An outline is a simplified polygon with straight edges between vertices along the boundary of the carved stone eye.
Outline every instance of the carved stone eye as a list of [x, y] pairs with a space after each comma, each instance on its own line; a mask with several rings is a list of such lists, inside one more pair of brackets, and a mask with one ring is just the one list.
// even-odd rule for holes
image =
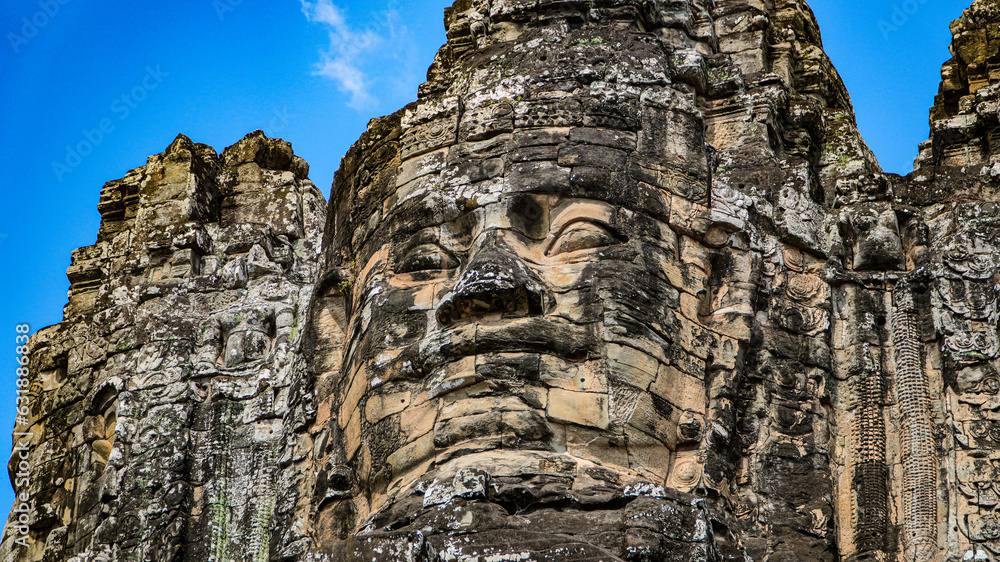
[[586, 220], [580, 220], [572, 223], [564, 227], [562, 231], [546, 253], [550, 256], [566, 253], [605, 247], [619, 243], [620, 239], [607, 228], [597, 222]]
[[411, 273], [423, 271], [429, 271], [451, 269], [458, 265], [457, 261], [452, 255], [437, 244], [425, 244], [412, 249], [402, 260], [396, 270], [397, 273]]

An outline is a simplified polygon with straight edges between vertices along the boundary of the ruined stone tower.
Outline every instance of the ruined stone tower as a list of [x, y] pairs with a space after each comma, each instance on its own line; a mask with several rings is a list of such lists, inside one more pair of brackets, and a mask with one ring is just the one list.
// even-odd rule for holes
[[289, 144], [254, 132], [221, 154], [181, 136], [144, 166], [103, 187], [98, 243], [74, 252], [64, 321], [31, 337], [31, 418], [15, 429], [14, 482], [22, 449], [32, 470], [18, 488], [32, 512], [8, 519], [0, 559], [7, 561], [667, 561], [995, 561], [1000, 555], [1000, 313], [997, 302], [1000, 267], [999, 3], [977, 0], [953, 26], [954, 45], [913, 175], [885, 174], [859, 134], [847, 91], [825, 53], [813, 13], [802, 0], [458, 0], [445, 14], [447, 38], [413, 104], [373, 122], [340, 164], [328, 206]]

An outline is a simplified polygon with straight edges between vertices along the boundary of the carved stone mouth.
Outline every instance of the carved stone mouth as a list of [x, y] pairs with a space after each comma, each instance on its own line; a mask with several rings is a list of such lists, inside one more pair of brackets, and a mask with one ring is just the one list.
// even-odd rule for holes
[[581, 361], [601, 355], [600, 340], [590, 325], [579, 325], [535, 316], [513, 319], [500, 323], [467, 323], [431, 334], [421, 342], [418, 355], [423, 374], [428, 374], [443, 365], [473, 356], [492, 353], [531, 353], [552, 355], [571, 361]]
[[543, 304], [541, 296], [536, 291], [528, 291], [524, 286], [509, 289], [478, 292], [472, 297], [460, 297], [447, 300], [438, 308], [437, 319], [440, 326], [451, 326], [469, 319], [485, 317], [494, 314], [499, 314], [505, 318], [515, 318], [543, 314]]

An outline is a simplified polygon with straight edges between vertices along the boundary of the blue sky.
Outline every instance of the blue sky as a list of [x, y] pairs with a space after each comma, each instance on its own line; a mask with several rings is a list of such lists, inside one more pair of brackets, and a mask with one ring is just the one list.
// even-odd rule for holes
[[[389, 113], [413, 100], [438, 47], [445, 41], [441, 15], [450, 0], [270, 0], [176, 0], [169, 2], [97, 2], [93, 0], [6, 0], [0, 4], [0, 121], [5, 139], [0, 150], [0, 264], [0, 353], [11, 356], [6, 368], [0, 363], [0, 453], [6, 459], [14, 417], [15, 325], [28, 322], [34, 330], [60, 321], [68, 284], [65, 273], [73, 249], [95, 243], [99, 220], [96, 206], [102, 185], [145, 163], [147, 157], [165, 149], [179, 132], [221, 150], [257, 128], [288, 141], [311, 165], [311, 178], [327, 194], [341, 157], [373, 117]], [[938, 87], [940, 64], [948, 59], [949, 24], [971, 0], [812, 0], [827, 50], [851, 91], [862, 132], [887, 172], [910, 172], [918, 143], [928, 137], [927, 113]], [[13, 498], [9, 487], [0, 484], [0, 510], [6, 512]]]

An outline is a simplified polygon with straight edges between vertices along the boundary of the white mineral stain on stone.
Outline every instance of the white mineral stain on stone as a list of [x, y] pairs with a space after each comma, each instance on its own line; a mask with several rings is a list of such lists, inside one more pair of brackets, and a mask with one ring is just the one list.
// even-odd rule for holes
[[472, 525], [474, 521], [474, 514], [470, 511], [466, 511], [463, 516], [461, 520], [461, 527], [468, 527]]
[[692, 538], [696, 541], [700, 541], [707, 540], [708, 536], [708, 526], [707, 522], [704, 518], [700, 517], [695, 521], [695, 530]]
[[522, 552], [520, 553], [511, 553], [491, 555], [483, 558], [483, 562], [511, 562], [531, 560], [531, 552]]
[[666, 497], [666, 489], [661, 485], [645, 482], [632, 484], [626, 487], [624, 494], [627, 497], [656, 497], [661, 498]]

